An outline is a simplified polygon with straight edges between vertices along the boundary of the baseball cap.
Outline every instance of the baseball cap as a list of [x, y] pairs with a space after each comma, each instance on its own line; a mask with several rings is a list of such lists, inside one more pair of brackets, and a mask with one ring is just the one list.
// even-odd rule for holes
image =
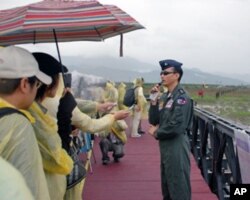
[[175, 60], [169, 59], [165, 59], [167, 60], [163, 60], [159, 61], [160, 67], [161, 65], [162, 70], [164, 70], [170, 67], [173, 67], [178, 70], [179, 69], [181, 69], [182, 63], [179, 62]]
[[0, 48], [0, 78], [12, 79], [30, 77], [35, 76], [42, 82], [47, 85], [51, 83], [52, 81], [51, 77], [50, 77], [41, 71], [40, 72], [38, 64], [37, 62], [33, 55], [28, 51], [20, 47], [12, 46], [7, 46], [9, 47]]

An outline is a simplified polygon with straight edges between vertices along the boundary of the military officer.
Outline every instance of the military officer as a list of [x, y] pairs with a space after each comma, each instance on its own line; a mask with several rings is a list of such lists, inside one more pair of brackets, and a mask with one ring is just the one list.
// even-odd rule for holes
[[[191, 125], [193, 110], [192, 102], [186, 91], [179, 85], [183, 74], [182, 63], [172, 60], [163, 60], [159, 62], [162, 69], [160, 75], [163, 86], [168, 88], [168, 92], [163, 93], [161, 97], [151, 101], [149, 113], [149, 122], [153, 122], [150, 127], [149, 133], [156, 138], [159, 142], [161, 162], [161, 183], [163, 198], [163, 200], [191, 200], [190, 171], [190, 146], [187, 132]], [[152, 88], [151, 92], [159, 92], [159, 84]]]

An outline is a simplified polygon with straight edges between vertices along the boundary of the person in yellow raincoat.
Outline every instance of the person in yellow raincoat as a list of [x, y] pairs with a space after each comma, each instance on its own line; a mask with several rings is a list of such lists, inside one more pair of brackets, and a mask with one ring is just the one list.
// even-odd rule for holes
[[118, 86], [118, 106], [119, 110], [126, 110], [127, 108], [128, 107], [123, 104], [124, 98], [126, 91], [126, 83], [125, 85], [122, 81]]
[[[126, 138], [125, 130], [127, 127], [126, 121], [122, 120], [118, 120], [112, 125], [111, 130], [112, 131], [105, 131], [101, 133], [101, 138], [100, 143], [99, 143], [102, 154], [102, 161], [104, 165], [107, 165], [110, 161], [110, 159], [107, 152], [112, 151], [113, 153], [113, 157], [115, 162], [119, 162], [120, 158], [124, 157], [124, 145], [127, 141], [127, 136]], [[115, 87], [115, 83], [111, 81], [107, 81], [104, 93], [104, 102], [112, 102], [116, 104], [112, 110], [109, 112], [112, 112], [118, 110], [118, 104], [117, 106], [118, 98], [118, 91]]]
[[[58, 127], [55, 119], [47, 113], [47, 108], [42, 105], [43, 100], [49, 97], [54, 97], [56, 93], [59, 81], [59, 74], [62, 70], [60, 63], [53, 57], [47, 54], [37, 52], [39, 53], [33, 53], [33, 55], [36, 59], [39, 65], [40, 70], [52, 78], [52, 82], [49, 86], [43, 85], [39, 88], [36, 97], [36, 101], [30, 106], [29, 110], [36, 120], [36, 122], [33, 126], [35, 131], [35, 133], [39, 146], [42, 157], [43, 162], [43, 166], [45, 173], [49, 190], [51, 200], [62, 200], [66, 192], [66, 175], [72, 171], [73, 167], [73, 162], [71, 158], [66, 151], [62, 146], [64, 141], [67, 146], [68, 139], [71, 132], [69, 127], [69, 132], [66, 131], [61, 134], [66, 134], [65, 140], [61, 140], [60, 134], [61, 126]], [[70, 121], [71, 113], [75, 106], [68, 110], [69, 114], [66, 113], [65, 117], [69, 117], [68, 118], [69, 123], [64, 126], [71, 127]], [[65, 93], [61, 100], [62, 101], [67, 97]], [[65, 108], [70, 106], [70, 101]], [[64, 66], [64, 71], [68, 70]], [[60, 126], [60, 122], [58, 119], [58, 123]]]
[[9, 163], [1, 157], [0, 158], [0, 194], [1, 200], [9, 200], [13, 199], [18, 200], [34, 200], [34, 198], [31, 193], [23, 177], [19, 171]]
[[16, 168], [22, 175], [35, 200], [48, 200], [50, 199], [42, 163], [42, 160], [38, 145], [33, 128], [31, 124], [35, 122], [35, 120], [27, 110], [34, 100], [41, 81], [46, 84], [50, 84], [52, 79], [39, 70], [38, 65], [34, 57], [26, 50], [22, 48], [13, 46], [10, 46], [0, 49], [0, 109], [7, 108], [11, 108], [19, 111], [23, 114], [15, 113], [4, 116], [0, 118], [0, 156], [6, 160]]
[[137, 78], [133, 81], [135, 90], [136, 103], [134, 107], [133, 106], [133, 111], [132, 116], [133, 114], [132, 121], [132, 126], [131, 137], [137, 138], [142, 136], [138, 133], [138, 129], [140, 122], [140, 120], [147, 117], [147, 101], [144, 95], [143, 90], [144, 79], [142, 77], [138, 77], [140, 78]]

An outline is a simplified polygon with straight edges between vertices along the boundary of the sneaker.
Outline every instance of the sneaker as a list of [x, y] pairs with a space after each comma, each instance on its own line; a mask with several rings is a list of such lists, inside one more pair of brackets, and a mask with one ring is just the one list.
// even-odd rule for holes
[[114, 160], [114, 162], [118, 163], [119, 162], [120, 162], [119, 158], [115, 157]]
[[138, 138], [142, 136], [139, 134], [135, 134], [137, 135], [131, 135], [132, 138]]

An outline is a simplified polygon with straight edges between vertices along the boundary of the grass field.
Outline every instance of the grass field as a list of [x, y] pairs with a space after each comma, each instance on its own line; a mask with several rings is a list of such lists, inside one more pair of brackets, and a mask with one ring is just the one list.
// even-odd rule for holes
[[[250, 87], [242, 86], [223, 86], [209, 85], [204, 88], [200, 85], [183, 84], [183, 86], [185, 89], [196, 103], [197, 106], [201, 108], [211, 112], [219, 116], [232, 121], [238, 124], [242, 124], [246, 126], [250, 127]], [[149, 95], [149, 91], [153, 84], [144, 84], [144, 91], [145, 95]], [[199, 96], [198, 93], [202, 88], [204, 92], [203, 97]], [[217, 93], [217, 98], [215, 97]]]
[[[199, 89], [193, 89], [189, 86], [186, 91], [189, 91], [191, 96], [197, 104], [197, 106], [214, 113], [226, 119], [229, 119], [233, 121], [237, 124], [242, 124], [250, 127], [250, 88], [240, 86], [236, 87], [220, 87], [210, 86], [204, 89], [204, 96], [202, 97], [198, 95]], [[216, 96], [216, 92], [217, 93], [217, 99]], [[219, 95], [218, 94], [222, 94], [218, 96]]]

